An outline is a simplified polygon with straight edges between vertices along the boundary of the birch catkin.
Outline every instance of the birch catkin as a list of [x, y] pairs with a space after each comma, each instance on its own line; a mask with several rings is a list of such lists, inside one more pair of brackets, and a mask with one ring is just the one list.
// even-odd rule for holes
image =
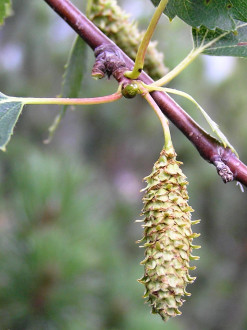
[[145, 259], [140, 263], [144, 265], [144, 276], [138, 281], [145, 285], [146, 289], [144, 296], [151, 305], [153, 313], [158, 313], [164, 321], [181, 313], [178, 308], [184, 303], [183, 296], [191, 295], [185, 291], [188, 283], [192, 283], [196, 278], [189, 275], [189, 270], [196, 268], [189, 265], [190, 260], [199, 259], [191, 254], [193, 248], [199, 248], [199, 246], [192, 245], [193, 238], [200, 235], [191, 232], [191, 225], [200, 221], [191, 221], [191, 212], [194, 210], [187, 204], [188, 196], [186, 187], [187, 183], [186, 178], [179, 167], [181, 163], [176, 160], [176, 154], [172, 146], [161, 151], [159, 159], [154, 165], [152, 173], [145, 178], [147, 185], [143, 199], [144, 205], [143, 210], [144, 220], [144, 238], [138, 242], [145, 242]]

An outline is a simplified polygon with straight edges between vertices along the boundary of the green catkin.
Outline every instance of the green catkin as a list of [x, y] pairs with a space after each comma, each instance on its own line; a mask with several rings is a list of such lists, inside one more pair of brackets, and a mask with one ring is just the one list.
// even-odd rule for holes
[[192, 283], [196, 278], [189, 275], [189, 270], [196, 268], [189, 265], [190, 260], [195, 260], [199, 258], [191, 255], [192, 249], [201, 247], [192, 245], [193, 238], [200, 236], [197, 234], [192, 234], [191, 225], [200, 221], [191, 221], [191, 212], [194, 210], [187, 204], [188, 196], [186, 186], [188, 183], [180, 168], [181, 162], [176, 161], [176, 154], [172, 145], [161, 151], [159, 159], [154, 165], [152, 173], [145, 178], [147, 185], [143, 199], [144, 231], [144, 235], [143, 239], [137, 242], [144, 242], [145, 252], [145, 259], [140, 263], [144, 265], [144, 276], [138, 281], [145, 285], [146, 289], [144, 296], [151, 305], [153, 313], [158, 313], [165, 322], [171, 317], [181, 314], [179, 310], [184, 301], [182, 297], [191, 295], [185, 291], [188, 283]]
[[[138, 48], [144, 35], [144, 32], [139, 32], [138, 28], [136, 23], [130, 20], [129, 15], [118, 6], [116, 0], [92, 0], [91, 6], [88, 15], [89, 19], [103, 32], [121, 48], [131, 59], [135, 60]], [[159, 79], [167, 73], [167, 69], [164, 64], [163, 54], [157, 51], [157, 42], [150, 42], [145, 58], [144, 70], [155, 80]]]

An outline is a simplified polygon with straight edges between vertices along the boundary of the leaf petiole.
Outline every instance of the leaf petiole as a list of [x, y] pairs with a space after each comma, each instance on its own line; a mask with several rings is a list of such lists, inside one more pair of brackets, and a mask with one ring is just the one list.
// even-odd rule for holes
[[198, 56], [198, 55], [202, 53], [203, 49], [204, 48], [201, 47], [197, 48], [193, 48], [189, 54], [174, 68], [163, 77], [160, 79], [149, 85], [152, 86], [160, 87], [168, 83], [181, 73], [185, 68], [195, 60]]
[[[65, 113], [64, 108], [55, 118], [53, 122], [49, 128], [48, 127], [49, 134], [48, 138], [43, 141], [47, 144], [50, 143], [56, 130], [58, 127]], [[112, 102], [117, 100], [119, 95], [119, 99], [120, 97], [120, 93], [122, 96], [121, 89], [120, 87], [119, 87], [117, 92], [111, 95], [103, 97], [104, 99], [102, 103], [102, 96], [100, 99], [98, 98], [101, 102], [97, 103], [85, 103], [88, 104], [99, 104]], [[109, 100], [109, 96], [113, 97]], [[85, 101], [86, 99], [82, 99], [80, 99]], [[93, 100], [91, 99], [87, 99], [88, 100]], [[94, 100], [96, 99], [95, 97]], [[83, 104], [85, 104], [84, 102]], [[66, 105], [68, 105], [67, 103]], [[105, 101], [106, 99], [106, 102]]]
[[[0, 93], [0, 127], [1, 131], [0, 138], [0, 150], [6, 151], [6, 146], [10, 140], [12, 134], [17, 121], [23, 109], [23, 105], [33, 105], [37, 104], [44, 105], [81, 105], [100, 104], [112, 102], [116, 101], [122, 97], [120, 86], [116, 93], [109, 95], [101, 97], [89, 98], [50, 98], [12, 97]], [[50, 138], [59, 123], [59, 117], [51, 127], [50, 132]]]
[[138, 50], [135, 61], [134, 67], [132, 71], [127, 71], [125, 72], [125, 76], [130, 79], [137, 79], [141, 73], [143, 69], [144, 65], [144, 60], [145, 56], [148, 46], [153, 34], [159, 20], [168, 2], [168, 0], [161, 0], [157, 8], [156, 9], [154, 14], [146, 31], [143, 38]]
[[229, 33], [230, 32], [225, 32], [209, 42], [205, 44], [204, 43], [206, 39], [208, 33], [208, 29], [206, 31], [200, 46], [198, 47], [194, 47], [186, 57], [174, 68], [163, 77], [160, 79], [149, 85], [151, 86], [155, 86], [160, 87], [168, 83], [181, 73], [185, 68], [189, 65], [206, 49], [211, 46]]
[[90, 98], [43, 98], [21, 97], [7, 97], [7, 99], [3, 101], [6, 102], [21, 102], [26, 105], [39, 105], [37, 104], [44, 105], [88, 105], [101, 104], [108, 103], [116, 101], [122, 97], [121, 91], [117, 91], [116, 93], [109, 95], [100, 97]]
[[183, 97], [186, 98], [194, 104], [196, 105], [196, 106], [201, 112], [204, 117], [211, 128], [212, 130], [218, 137], [224, 146], [224, 147], [228, 147], [238, 156], [237, 152], [234, 148], [230, 143], [227, 138], [222, 132], [220, 129], [218, 124], [212, 120], [210, 116], [207, 113], [198, 103], [192, 96], [185, 92], [174, 89], [161, 87], [151, 85], [147, 85], [143, 84], [144, 88], [150, 92], [155, 91], [160, 91], [162, 92], [175, 94]]

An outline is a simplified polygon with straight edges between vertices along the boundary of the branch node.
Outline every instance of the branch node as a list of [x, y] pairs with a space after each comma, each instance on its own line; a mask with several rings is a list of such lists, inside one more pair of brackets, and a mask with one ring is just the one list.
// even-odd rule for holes
[[[108, 79], [112, 75], [116, 78], [118, 82], [122, 82], [123, 78], [124, 80], [127, 78], [124, 79], [123, 74], [128, 68], [127, 68], [121, 53], [116, 46], [109, 44], [102, 44], [101, 46], [97, 47], [94, 51], [95, 56], [96, 58], [95, 63], [92, 70], [92, 76], [100, 79], [107, 75]], [[129, 79], [127, 79], [128, 81], [129, 83]]]
[[220, 160], [213, 162], [216, 167], [217, 171], [219, 175], [222, 179], [224, 183], [230, 182], [234, 180], [234, 176], [232, 172], [228, 166]]

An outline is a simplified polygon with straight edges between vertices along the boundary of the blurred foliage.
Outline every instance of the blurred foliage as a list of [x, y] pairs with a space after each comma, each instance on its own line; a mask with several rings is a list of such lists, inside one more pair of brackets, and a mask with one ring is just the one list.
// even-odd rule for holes
[[[42, 142], [48, 135], [47, 129], [59, 108], [55, 106], [34, 106], [25, 108], [6, 153], [0, 155], [0, 329], [22, 329], [119, 329], [218, 330], [247, 329], [246, 305], [247, 301], [247, 229], [246, 192], [242, 193], [235, 183], [224, 185], [213, 167], [204, 162], [194, 148], [175, 127], [171, 125], [173, 140], [179, 160], [184, 162], [183, 169], [189, 180], [190, 203], [195, 210], [194, 219], [201, 218], [202, 222], [194, 231], [202, 233], [195, 243], [203, 246], [198, 252], [201, 257], [193, 274], [197, 276], [195, 283], [188, 288], [192, 295], [184, 305], [181, 316], [164, 324], [157, 315], [151, 315], [142, 298], [143, 289], [136, 279], [141, 277], [143, 271], [139, 263], [143, 258], [143, 252], [134, 242], [141, 237], [141, 227], [133, 220], [138, 218], [142, 205], [139, 190], [143, 187], [142, 178], [149, 173], [161, 150], [163, 141], [162, 130], [156, 117], [140, 97], [130, 100], [121, 100], [114, 104], [93, 106], [77, 107], [77, 111], [68, 111], [51, 144], [43, 146]], [[20, 96], [54, 96], [60, 94], [63, 71], [75, 34], [44, 2], [22, 1], [13, 1], [14, 15], [7, 19], [0, 31], [0, 91], [9, 95]], [[208, 112], [220, 126], [239, 153], [242, 160], [247, 162], [246, 97], [246, 60], [236, 60], [235, 70], [222, 83], [215, 83], [206, 78], [203, 56], [172, 82], [169, 86], [189, 92]], [[187, 54], [192, 44], [189, 29], [176, 19], [171, 25], [164, 17], [155, 35], [165, 53], [166, 65], [171, 68]], [[114, 92], [117, 86], [115, 81], [95, 81], [89, 77], [94, 55], [89, 50], [88, 68], [81, 94], [86, 97], [103, 95]], [[143, 1], [138, 1], [135, 16], [140, 18], [142, 28], [147, 23], [152, 5]], [[180, 98], [175, 98], [201, 125], [206, 126], [200, 115], [191, 104]], [[125, 8], [131, 8], [133, 1], [124, 1]], [[81, 1], [73, 1], [83, 10]]]
[[0, 4], [0, 25], [2, 25], [3, 24], [5, 19], [10, 15], [11, 15], [11, 1], [9, 0], [2, 0]]

